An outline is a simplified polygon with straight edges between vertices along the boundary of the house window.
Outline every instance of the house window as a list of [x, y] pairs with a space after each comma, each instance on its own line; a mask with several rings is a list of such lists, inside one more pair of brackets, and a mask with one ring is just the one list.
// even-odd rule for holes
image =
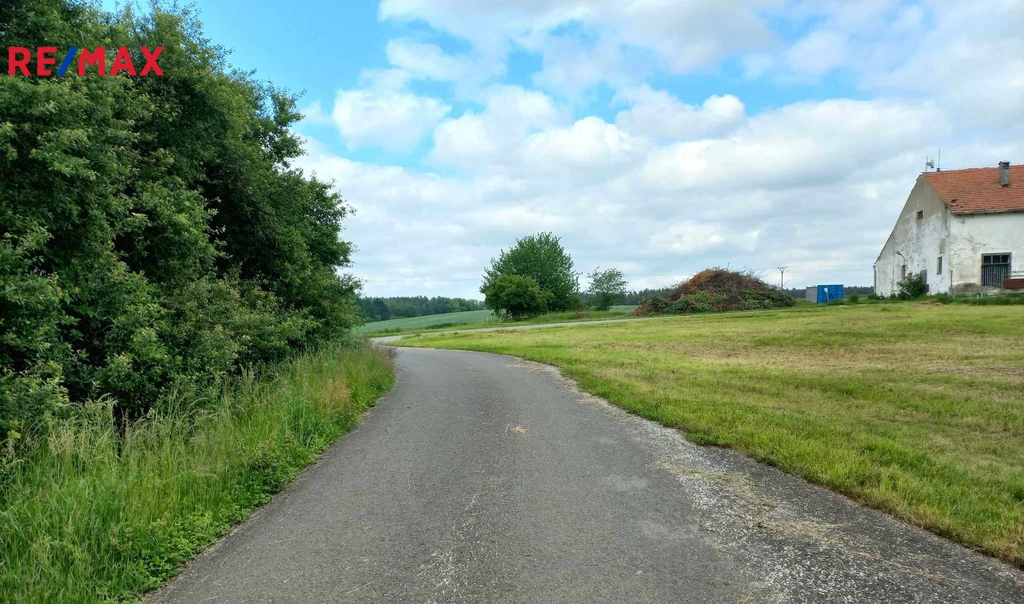
[[942, 275], [943, 271], [943, 258], [944, 257], [940, 256], [937, 259], [937, 263], [936, 274], [938, 275]]
[[923, 210], [918, 210], [916, 213], [916, 218], [918, 219], [922, 219], [923, 217]]
[[1010, 277], [1011, 267], [1011, 255], [1007, 253], [999, 253], [997, 254], [985, 254], [982, 258], [982, 286], [988, 286], [1001, 287], [1003, 280]]

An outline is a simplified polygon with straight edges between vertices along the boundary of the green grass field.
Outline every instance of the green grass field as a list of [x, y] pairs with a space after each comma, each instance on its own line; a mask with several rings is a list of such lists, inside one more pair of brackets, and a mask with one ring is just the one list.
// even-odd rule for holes
[[387, 320], [368, 323], [358, 328], [358, 333], [369, 334], [385, 332], [391, 333], [457, 326], [468, 324], [474, 324], [485, 323], [497, 320], [490, 310], [479, 310], [414, 317]]
[[357, 332], [366, 335], [385, 333], [412, 333], [454, 327], [461, 329], [483, 328], [504, 325], [517, 325], [540, 324], [558, 322], [597, 320], [611, 318], [623, 318], [629, 316], [635, 307], [630, 305], [613, 306], [609, 311], [586, 311], [586, 316], [578, 319], [575, 312], [550, 313], [522, 321], [514, 322], [501, 322], [489, 310], [471, 311], [387, 320], [368, 323], [358, 328]]
[[629, 410], [685, 432], [695, 442], [731, 447], [1022, 567], [1024, 563], [1024, 311], [1019, 307], [905, 303], [788, 309], [784, 311], [659, 318], [637, 323], [570, 327], [528, 331], [419, 336], [402, 341], [401, 345], [463, 349], [503, 353], [556, 365], [583, 388]]

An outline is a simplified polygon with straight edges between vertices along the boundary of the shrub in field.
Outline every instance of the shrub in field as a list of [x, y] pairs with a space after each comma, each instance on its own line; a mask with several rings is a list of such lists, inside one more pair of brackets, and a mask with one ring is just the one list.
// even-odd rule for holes
[[896, 295], [897, 298], [903, 300], [917, 299], [925, 295], [926, 291], [926, 284], [923, 275], [919, 274], [910, 274], [898, 282], [898, 292]]
[[488, 307], [512, 320], [516, 320], [542, 314], [549, 308], [552, 298], [550, 293], [542, 290], [537, 282], [531, 277], [515, 275], [499, 275], [488, 283], [482, 290], [485, 295], [485, 301]]

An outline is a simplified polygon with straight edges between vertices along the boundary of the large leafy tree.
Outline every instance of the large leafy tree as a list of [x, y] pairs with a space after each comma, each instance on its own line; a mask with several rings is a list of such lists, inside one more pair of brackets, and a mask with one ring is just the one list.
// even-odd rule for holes
[[[108, 66], [117, 47], [165, 47], [159, 61], [164, 77], [77, 75], [74, 69], [62, 77], [0, 76], [0, 434], [72, 404], [109, 396], [123, 414], [134, 415], [163, 400], [168, 392], [208, 391], [242, 365], [274, 360], [343, 331], [356, 320], [354, 292], [359, 283], [337, 271], [349, 264], [350, 245], [338, 237], [348, 208], [329, 185], [301, 173], [290, 164], [302, 151], [290, 127], [298, 117], [294, 98], [229, 67], [223, 50], [209, 44], [188, 12], [105, 13], [76, 0], [12, 0], [0, 13], [0, 46], [108, 48]], [[0, 72], [7, 73], [7, 55], [0, 56]]]
[[572, 259], [562, 246], [559, 238], [548, 232], [521, 237], [509, 251], [502, 250], [497, 258], [492, 259], [490, 268], [485, 270], [484, 279], [480, 292], [486, 295], [489, 288], [499, 277], [512, 275], [532, 278], [547, 295], [547, 309], [553, 311], [573, 310], [579, 307], [578, 273], [574, 272]]

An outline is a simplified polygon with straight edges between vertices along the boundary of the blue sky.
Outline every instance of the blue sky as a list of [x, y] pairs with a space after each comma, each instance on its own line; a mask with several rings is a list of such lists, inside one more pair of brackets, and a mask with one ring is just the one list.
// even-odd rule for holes
[[479, 276], [489, 259], [522, 235], [549, 230], [560, 236], [581, 271], [617, 265], [636, 288], [664, 286], [712, 264], [753, 269], [772, 281], [783, 264], [791, 287], [827, 282], [870, 285], [874, 260], [925, 161], [942, 150], [943, 168], [994, 166], [1000, 160], [1024, 161], [1024, 40], [1024, 2], [1009, 0], [969, 3], [946, 0], [648, 0], [629, 3], [607, 0], [397, 0], [337, 2], [220, 0], [196, 5], [208, 38], [233, 50], [232, 63], [294, 92], [305, 91], [300, 104], [306, 117], [295, 129], [307, 140], [302, 167], [331, 180], [357, 212], [343, 235], [358, 246], [353, 269], [370, 295], [478, 295]]

